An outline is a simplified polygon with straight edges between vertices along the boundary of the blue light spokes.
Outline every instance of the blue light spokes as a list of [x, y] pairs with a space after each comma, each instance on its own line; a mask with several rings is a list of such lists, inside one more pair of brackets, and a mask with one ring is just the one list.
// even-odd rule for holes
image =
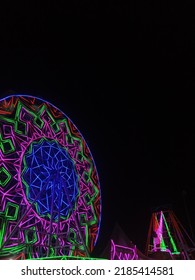
[[54, 221], [56, 221], [60, 218], [67, 219], [74, 208], [79, 193], [78, 188], [78, 180], [74, 165], [74, 163], [69, 156], [65, 148], [61, 147], [57, 142], [46, 139], [42, 139], [38, 142], [32, 142], [25, 154], [23, 158], [23, 181], [27, 198], [28, 201], [36, 206], [36, 210], [39, 215], [50, 218]]

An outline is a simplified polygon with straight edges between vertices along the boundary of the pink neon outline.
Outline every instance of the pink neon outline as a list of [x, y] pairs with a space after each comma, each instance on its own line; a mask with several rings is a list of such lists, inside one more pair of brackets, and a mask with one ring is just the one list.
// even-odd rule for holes
[[[117, 260], [115, 259], [122, 260], [133, 260], [138, 259], [138, 256], [136, 252], [136, 246], [135, 244], [134, 248], [129, 247], [115, 244], [112, 238], [111, 240], [111, 260]], [[121, 251], [125, 250], [130, 251], [129, 253], [125, 253]], [[132, 254], [133, 252], [133, 256]]]

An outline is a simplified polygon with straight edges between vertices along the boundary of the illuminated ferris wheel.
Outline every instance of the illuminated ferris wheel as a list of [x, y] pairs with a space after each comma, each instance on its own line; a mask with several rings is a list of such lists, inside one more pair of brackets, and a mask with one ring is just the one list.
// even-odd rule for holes
[[12, 95], [0, 100], [0, 259], [10, 255], [19, 258], [22, 254], [26, 259], [37, 258], [83, 257], [89, 257], [97, 241], [100, 226], [101, 214], [101, 195], [98, 175], [92, 155], [81, 133], [69, 118], [57, 108], [48, 102], [36, 97], [25, 95]]

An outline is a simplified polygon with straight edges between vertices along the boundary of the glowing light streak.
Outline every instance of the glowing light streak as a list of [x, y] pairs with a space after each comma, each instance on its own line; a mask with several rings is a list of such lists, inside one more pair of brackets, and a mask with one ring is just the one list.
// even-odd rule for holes
[[164, 214], [163, 215], [163, 219], [166, 227], [167, 233], [168, 231], [168, 235], [170, 239], [173, 249], [173, 252], [172, 251], [171, 249], [169, 250], [173, 253], [175, 253], [177, 253], [175, 254], [180, 253], [177, 248], [172, 236], [170, 231], [166, 220]]

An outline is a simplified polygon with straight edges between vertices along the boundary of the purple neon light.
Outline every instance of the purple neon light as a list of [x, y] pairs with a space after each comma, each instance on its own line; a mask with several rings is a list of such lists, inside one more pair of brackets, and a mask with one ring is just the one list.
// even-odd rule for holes
[[136, 246], [132, 247], [122, 246], [114, 243], [114, 242], [111, 238], [111, 260], [134, 260], [138, 259], [138, 256], [136, 250]]
[[[17, 96], [10, 96], [4, 99], [0, 100], [0, 129], [1, 133], [0, 146], [0, 174], [2, 178], [0, 188], [0, 217], [2, 216], [5, 221], [6, 228], [0, 244], [0, 255], [4, 248], [12, 248], [20, 244], [31, 245], [31, 251], [28, 258], [42, 257], [48, 253], [48, 243], [51, 248], [50, 256], [63, 254], [72, 255], [84, 255], [83, 251], [92, 252], [98, 237], [101, 217], [101, 200], [100, 185], [95, 163], [88, 147], [80, 132], [68, 117], [57, 108], [48, 102], [31, 96], [19, 95]], [[23, 181], [22, 176], [24, 165], [24, 160], [28, 158], [27, 153], [31, 145], [36, 142], [39, 144], [42, 138], [48, 143], [55, 142], [57, 147], [61, 146], [66, 152], [74, 166], [78, 182], [79, 195], [73, 210], [69, 217], [62, 219], [53, 221], [44, 218], [44, 216], [31, 205], [36, 197], [31, 194], [28, 199], [24, 186], [24, 181], [28, 181], [29, 188], [31, 188], [31, 181], [27, 179], [27, 174]], [[9, 202], [13, 204], [8, 210], [19, 206], [18, 217], [6, 216], [6, 208]], [[52, 242], [55, 242], [57, 247], [56, 252], [52, 251]], [[42, 248], [42, 256], [40, 252]]]
[[156, 216], [155, 217], [155, 222], [154, 231], [155, 235], [153, 241], [154, 244], [153, 251], [156, 251], [160, 249], [163, 241], [163, 216], [162, 216], [163, 214], [161, 210], [160, 215], [159, 222]]

